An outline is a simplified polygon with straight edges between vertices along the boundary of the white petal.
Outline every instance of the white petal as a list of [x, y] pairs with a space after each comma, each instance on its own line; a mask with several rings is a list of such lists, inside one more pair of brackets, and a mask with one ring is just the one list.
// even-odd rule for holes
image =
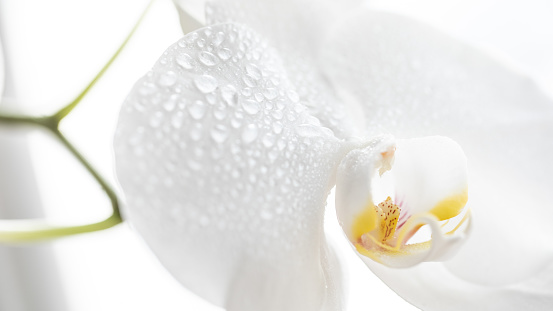
[[361, 234], [366, 233], [359, 230], [367, 230], [355, 227], [360, 226], [372, 226], [371, 223], [375, 221], [372, 215], [365, 215], [365, 219], [362, 224], [356, 224], [355, 219], [366, 210], [368, 205], [374, 203], [372, 198], [373, 178], [382, 167], [387, 168], [391, 159], [385, 159], [382, 155], [391, 152], [395, 149], [395, 141], [393, 137], [389, 136], [384, 136], [372, 140], [365, 144], [361, 144], [347, 154], [341, 162], [337, 172], [336, 183], [336, 211], [339, 222], [349, 240], [353, 242], [360, 238]]
[[[396, 200], [405, 202], [403, 213], [408, 211], [410, 215], [430, 212], [441, 220], [445, 220], [456, 216], [465, 205], [468, 187], [467, 172], [467, 161], [462, 149], [457, 143], [446, 137], [435, 136], [414, 139], [398, 140], [393, 169], [389, 172], [393, 176]], [[443, 204], [444, 200], [455, 201], [460, 199], [459, 204]]]
[[[551, 288], [533, 287], [539, 281], [529, 282], [533, 278], [545, 280], [551, 276], [541, 272], [553, 260], [553, 226], [549, 225], [553, 217], [550, 190], [553, 185], [553, 166], [549, 164], [553, 155], [553, 145], [550, 138], [553, 131], [553, 103], [536, 86], [531, 80], [518, 74], [482, 53], [450, 38], [421, 23], [389, 13], [363, 11], [349, 19], [339, 28], [325, 51], [327, 63], [326, 71], [330, 79], [366, 110], [367, 123], [371, 132], [391, 132], [399, 136], [408, 137], [439, 134], [451, 137], [461, 145], [468, 159], [471, 192], [468, 206], [472, 209], [474, 217], [473, 236], [447, 266], [462, 285], [449, 295], [464, 296], [463, 290], [472, 292], [482, 284], [492, 286], [499, 293], [520, 290], [511, 283], [526, 282], [525, 292], [549, 294]], [[399, 272], [395, 275], [405, 280], [413, 276]], [[433, 278], [429, 273], [417, 273], [418, 277]], [[437, 288], [445, 284], [437, 281], [428, 283]], [[503, 294], [496, 294], [489, 299], [502, 299]], [[522, 309], [522, 304], [512, 304], [512, 308]], [[458, 308], [468, 309], [471, 302]], [[517, 291], [516, 298], [523, 294]]]
[[408, 1], [400, 0], [379, 0], [370, 2], [371, 6], [398, 12], [432, 24], [438, 28], [484, 48], [494, 54], [499, 55], [529, 73], [533, 78], [537, 78], [541, 85], [553, 92], [553, 57], [553, 41], [545, 39], [553, 37], [553, 20], [551, 16], [553, 9], [553, 3], [546, 0], [529, 0], [525, 1], [513, 0], [455, 0], [451, 1], [431, 0]]
[[340, 302], [332, 297], [339, 285], [330, 281], [337, 270], [330, 266], [332, 254], [327, 249], [323, 234], [323, 212], [326, 198], [333, 183], [333, 173], [343, 152], [342, 146], [329, 129], [319, 126], [301, 104], [293, 103], [286, 94], [293, 91], [273, 50], [253, 32], [238, 26], [224, 24], [201, 29], [186, 36], [167, 50], [151, 71], [135, 85], [121, 111], [115, 142], [117, 173], [127, 199], [126, 216], [171, 273], [188, 288], [212, 302], [232, 310], [337, 310]]
[[233, 22], [246, 25], [262, 35], [278, 50], [283, 59], [285, 69], [290, 79], [296, 87], [298, 99], [304, 102], [312, 115], [318, 118], [323, 125], [332, 129], [338, 137], [344, 138], [352, 135], [352, 121], [357, 113], [337, 99], [331, 85], [320, 74], [318, 56], [327, 33], [340, 18], [350, 9], [354, 8], [359, 0], [335, 1], [294, 0], [274, 1], [242, 0], [219, 0], [209, 2], [207, 10], [207, 16], [208, 24], [215, 24], [223, 22]]
[[550, 290], [553, 286], [553, 264], [543, 268], [540, 275], [529, 278], [523, 282], [503, 287], [493, 287], [475, 284], [460, 279], [440, 263], [424, 263], [414, 268], [404, 269], [396, 269], [388, 268], [375, 262], [367, 263], [372, 271], [397, 293], [411, 303], [427, 311], [503, 310], [549, 310], [553, 304], [553, 296]]

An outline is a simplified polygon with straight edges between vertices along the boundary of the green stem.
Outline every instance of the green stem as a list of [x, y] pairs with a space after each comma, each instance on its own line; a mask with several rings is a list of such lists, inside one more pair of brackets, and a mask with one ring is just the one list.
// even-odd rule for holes
[[57, 225], [42, 219], [8, 220], [0, 220], [0, 243], [7, 243], [30, 242], [55, 238], [65, 236], [102, 230], [110, 228], [122, 222], [119, 206], [119, 201], [115, 192], [98, 172], [70, 142], [66, 138], [58, 129], [59, 122], [52, 121], [55, 117], [38, 118], [0, 115], [0, 121], [15, 124], [26, 124], [35, 125], [51, 131], [62, 144], [85, 168], [99, 184], [110, 200], [112, 208], [112, 212], [109, 217], [101, 221], [89, 224], [72, 226], [62, 225]]
[[151, 0], [150, 2], [138, 20], [135, 24], [131, 31], [117, 50], [114, 54], [108, 61], [103, 68], [99, 71], [97, 75], [74, 100], [54, 114], [57, 119], [61, 121], [65, 117], [76, 107], [90, 90], [97, 82], [103, 75], [112, 64], [122, 51], [125, 47], [135, 32], [154, 2], [156, 0]]
[[122, 222], [119, 206], [119, 201], [115, 192], [105, 180], [89, 162], [85, 158], [66, 138], [59, 130], [59, 124], [81, 101], [89, 91], [104, 74], [124, 48], [138, 27], [155, 0], [152, 0], [142, 14], [124, 41], [115, 53], [97, 75], [77, 97], [69, 104], [50, 116], [41, 117], [21, 116], [4, 114], [0, 113], [0, 124], [4, 124], [14, 126], [23, 125], [37, 126], [41, 129], [51, 131], [62, 144], [92, 176], [101, 187], [108, 197], [111, 203], [112, 209], [111, 215], [107, 218], [95, 223], [79, 225], [60, 225], [41, 219], [5, 220], [0, 220], [0, 243], [13, 243], [30, 242], [55, 238], [77, 234], [97, 231], [110, 228]]

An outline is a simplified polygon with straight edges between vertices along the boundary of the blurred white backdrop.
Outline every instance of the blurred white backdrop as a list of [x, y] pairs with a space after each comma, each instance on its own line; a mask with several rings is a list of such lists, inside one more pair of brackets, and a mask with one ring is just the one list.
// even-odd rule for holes
[[[1, 24], [7, 36], [2, 38], [4, 49], [12, 51], [9, 61], [18, 95], [17, 101], [20, 112], [36, 114], [53, 112], [74, 98], [95, 75], [121, 43], [147, 4], [146, 0], [98, 0], [94, 1], [54, 0], [50, 1], [28, 0], [3, 0], [0, 6]], [[218, 310], [181, 287], [159, 264], [154, 256], [126, 223], [105, 231], [66, 238], [45, 244], [53, 247], [69, 310]], [[476, 0], [457, 1], [421, 0], [374, 0], [372, 6], [398, 11], [423, 19], [460, 38], [494, 51], [537, 79], [545, 86], [553, 85], [553, 27], [548, 26], [553, 15], [553, 4], [545, 0], [518, 1]], [[62, 130], [111, 183], [115, 184], [112, 156], [112, 138], [120, 106], [134, 82], [148, 70], [167, 47], [182, 36], [177, 14], [169, 0], [163, 0], [156, 3], [120, 57], [74, 112], [62, 123]], [[109, 202], [96, 184], [59, 144], [48, 135], [35, 131], [28, 131], [28, 139], [42, 201], [49, 218], [73, 222], [87, 222], [104, 217], [109, 213]], [[327, 231], [332, 233], [344, 261], [350, 305], [348, 310], [386, 309], [391, 310], [411, 310], [415, 309], [396, 295], [371, 273], [349, 249], [339, 231], [333, 212], [333, 198], [329, 198]]]

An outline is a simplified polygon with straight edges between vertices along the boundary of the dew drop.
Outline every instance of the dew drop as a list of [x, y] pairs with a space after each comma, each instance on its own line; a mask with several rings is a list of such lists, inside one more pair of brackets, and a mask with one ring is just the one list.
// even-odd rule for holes
[[183, 122], [183, 116], [184, 116], [183, 112], [179, 111], [178, 110], [175, 114], [171, 119], [171, 123], [173, 126], [173, 127], [177, 129], [181, 127]]
[[225, 61], [231, 58], [232, 54], [231, 50], [227, 48], [222, 48], [224, 49], [220, 49], [217, 53], [218, 56], [221, 60]]
[[279, 120], [283, 118], [283, 114], [282, 110], [274, 110], [272, 114], [272, 115], [275, 119]]
[[164, 102], [163, 105], [164, 109], [169, 112], [173, 111], [176, 105], [176, 100], [177, 102], [178, 96], [176, 95], [172, 95], [169, 99]]
[[196, 42], [198, 47], [203, 48], [205, 45], [205, 39], [201, 38], [203, 39], [200, 39]]
[[225, 119], [227, 115], [227, 111], [226, 111], [225, 107], [219, 107], [213, 110], [213, 116], [218, 120], [223, 120]]
[[252, 94], [252, 89], [248, 87], [246, 87], [241, 90], [241, 94], [246, 97], [250, 97]]
[[186, 36], [185, 37], [185, 41], [186, 39], [187, 43], [191, 43], [195, 42], [198, 39], [199, 35], [197, 32], [194, 32], [190, 34]]
[[205, 74], [207, 75], [204, 75], [198, 76], [194, 78], [194, 83], [197, 88], [203, 93], [208, 93], [212, 92], [217, 88], [218, 84], [216, 79], [210, 75]]
[[242, 102], [242, 107], [246, 113], [253, 115], [258, 113], [260, 109], [260, 104], [252, 100], [246, 100]]
[[154, 113], [150, 119], [150, 123], [149, 121], [151, 127], [156, 128], [160, 126], [162, 121], [163, 115], [161, 112], [158, 111]]
[[189, 70], [193, 68], [194, 66], [194, 61], [191, 56], [185, 53], [181, 53], [176, 56], [176, 61], [178, 65], [185, 69]]
[[273, 146], [275, 142], [276, 138], [273, 134], [269, 133], [265, 135], [262, 140], [263, 145], [267, 148], [269, 148]]
[[278, 135], [279, 134], [282, 132], [283, 128], [283, 126], [281, 122], [280, 122], [277, 121], [272, 123], [273, 132]]
[[198, 171], [201, 170], [202, 166], [201, 163], [198, 162], [194, 160], [190, 159], [189, 159], [187, 163], [188, 163], [189, 168], [194, 171]]
[[278, 94], [278, 90], [275, 88], [267, 88], [263, 90], [263, 94], [267, 99], [272, 100], [276, 98], [277, 98]]
[[254, 124], [248, 124], [244, 129], [242, 133], [242, 139], [244, 143], [248, 144], [254, 141], [257, 137], [258, 133], [258, 129], [256, 125]]
[[193, 124], [195, 125], [191, 127], [189, 134], [191, 139], [195, 141], [197, 141], [201, 140], [203, 131], [203, 127], [200, 123]]
[[222, 143], [226, 140], [229, 135], [229, 132], [226, 126], [221, 124], [219, 124], [212, 128], [210, 133], [213, 140], [218, 143]]
[[198, 57], [200, 62], [205, 65], [208, 66], [212, 66], [216, 65], [217, 61], [217, 60], [216, 56], [209, 52], [204, 51], [200, 52], [200, 53]]
[[238, 95], [236, 89], [231, 85], [227, 85], [221, 89], [221, 95], [224, 101], [230, 106], [234, 106], [237, 104], [238, 100]]
[[262, 75], [261, 71], [256, 65], [252, 64], [248, 64], [245, 66], [246, 72], [252, 79], [257, 80], [261, 79]]
[[259, 102], [262, 102], [264, 98], [264, 96], [260, 93], [255, 93], [254, 96], [255, 100]]
[[233, 118], [231, 121], [231, 125], [233, 128], [237, 128], [241, 127], [242, 123], [243, 122], [239, 119]]
[[257, 82], [255, 78], [248, 74], [247, 74], [242, 77], [243, 82], [249, 87], [255, 87], [257, 84]]
[[212, 42], [214, 46], [218, 46], [223, 42], [225, 38], [225, 34], [223, 32], [220, 32], [216, 33], [212, 41]]
[[196, 101], [187, 107], [190, 115], [193, 119], [199, 120], [203, 118], [205, 114], [207, 109], [206, 105], [203, 101], [197, 100]]

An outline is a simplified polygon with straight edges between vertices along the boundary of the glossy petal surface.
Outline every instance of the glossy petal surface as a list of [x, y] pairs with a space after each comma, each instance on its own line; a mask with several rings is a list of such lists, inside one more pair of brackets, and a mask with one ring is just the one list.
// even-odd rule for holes
[[297, 100], [280, 60], [266, 42], [247, 29], [229, 23], [193, 31], [168, 49], [148, 74], [137, 83], [122, 108], [115, 141], [117, 172], [127, 199], [126, 216], [173, 275], [191, 290], [214, 303], [232, 310], [338, 310], [340, 302], [336, 296], [337, 270], [332, 267], [333, 255], [326, 245], [322, 227], [323, 213], [326, 198], [333, 184], [334, 171], [343, 153], [342, 146], [329, 129], [322, 127]]
[[[489, 286], [490, 299], [503, 305], [500, 299], [512, 302], [504, 305], [518, 310], [528, 297], [539, 298], [538, 304], [550, 302], [551, 286], [545, 288], [542, 284], [550, 284], [550, 267], [553, 257], [553, 228], [550, 224], [553, 214], [551, 207], [550, 190], [553, 185], [553, 166], [549, 165], [553, 152], [553, 144], [550, 137], [553, 132], [553, 104], [531, 80], [506, 67], [482, 53], [442, 34], [430, 27], [410, 19], [389, 13], [365, 11], [358, 13], [345, 21], [329, 42], [325, 58], [327, 76], [344, 93], [357, 102], [366, 112], [366, 127], [370, 133], [391, 132], [400, 137], [412, 137], [437, 134], [451, 137], [463, 147], [468, 159], [471, 192], [468, 207], [474, 207], [474, 234], [457, 256], [444, 266], [428, 264], [404, 272], [378, 268], [373, 269], [397, 291], [419, 306], [426, 306], [432, 310], [441, 310], [446, 300], [454, 296], [458, 303], [445, 308], [465, 310], [483, 296], [475, 295], [473, 300], [465, 293], [475, 293], [484, 286]], [[431, 294], [444, 293], [444, 288], [451, 290], [440, 299], [432, 298]], [[418, 296], [416, 288], [424, 288], [430, 292]]]
[[283, 60], [283, 64], [291, 81], [295, 85], [299, 99], [306, 105], [312, 115], [318, 118], [324, 126], [331, 128], [338, 137], [344, 138], [352, 135], [355, 112], [348, 107], [346, 102], [339, 100], [330, 83], [320, 74], [318, 57], [328, 32], [333, 28], [335, 24], [347, 11], [355, 8], [358, 0], [351, 0], [339, 2], [333, 1], [294, 0], [278, 1], [266, 1], [244, 0], [231, 1], [222, 0], [208, 2], [207, 17], [208, 24], [215, 24], [223, 22], [234, 22], [246, 25], [262, 35], [278, 50]]

